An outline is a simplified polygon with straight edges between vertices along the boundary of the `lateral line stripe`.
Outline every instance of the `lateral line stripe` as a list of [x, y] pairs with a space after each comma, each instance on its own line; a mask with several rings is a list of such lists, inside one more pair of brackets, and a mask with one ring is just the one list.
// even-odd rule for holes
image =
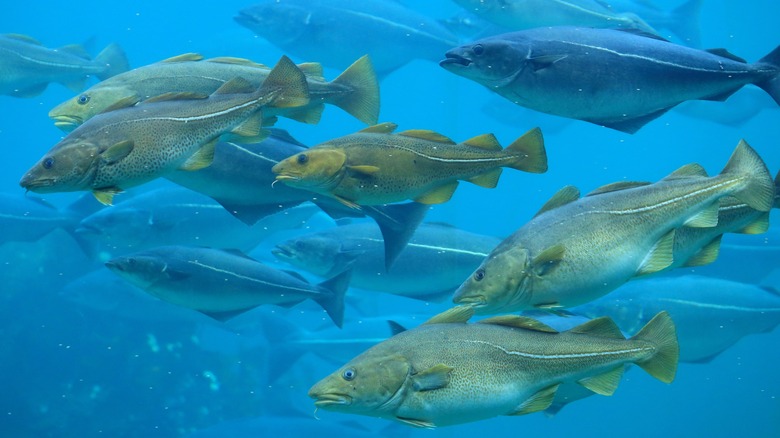
[[663, 301], [678, 304], [691, 305], [695, 307], [711, 309], [735, 311], [740, 311], [758, 313], [775, 312], [780, 311], [780, 308], [754, 308], [732, 305], [722, 305], [711, 303], [701, 303], [689, 300], [675, 299], [662, 299], [658, 301]]
[[[472, 251], [456, 248], [451, 248], [439, 246], [419, 244], [410, 242], [406, 245], [408, 246], [445, 252], [458, 253], [470, 255], [480, 256], [484, 257], [488, 255], [487, 253]], [[371, 242], [379, 243], [383, 243], [383, 239], [368, 238], [364, 239]]]
[[526, 358], [547, 360], [564, 359], [571, 359], [595, 357], [611, 357], [644, 352], [649, 349], [639, 347], [623, 349], [624, 350], [584, 353], [554, 354], [541, 354], [518, 351], [512, 351], [498, 345], [486, 341], [476, 340], [466, 340], [466, 342], [476, 343], [490, 346], [500, 350], [508, 355], [519, 356]]
[[298, 288], [274, 283], [238, 274], [237, 273], [201, 263], [196, 260], [189, 260], [188, 263], [198, 266], [217, 273], [229, 275], [242, 280], [246, 280], [251, 282], [288, 290], [302, 292], [308, 295], [312, 295], [313, 291], [309, 289]]

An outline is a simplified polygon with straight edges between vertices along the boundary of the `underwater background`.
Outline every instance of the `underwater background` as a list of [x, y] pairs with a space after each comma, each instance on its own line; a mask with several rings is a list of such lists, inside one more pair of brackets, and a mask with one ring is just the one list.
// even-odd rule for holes
[[[308, 302], [288, 310], [271, 306], [255, 309], [225, 324], [149, 297], [107, 272], [100, 259], [87, 257], [68, 234], [58, 229], [35, 241], [18, 242], [0, 228], [0, 435], [10, 437], [68, 437], [119, 436], [177, 437], [293, 435], [331, 433], [343, 436], [462, 436], [466, 434], [543, 434], [547, 436], [780, 436], [780, 331], [748, 336], [706, 364], [680, 363], [675, 381], [668, 386], [633, 368], [612, 397], [594, 396], [570, 405], [551, 419], [541, 414], [499, 418], [431, 431], [413, 429], [377, 419], [317, 411], [306, 393], [311, 385], [360, 352], [390, 334], [383, 322], [389, 318], [412, 326], [449, 307], [450, 302], [430, 303], [350, 289], [343, 331], [335, 329], [319, 306]], [[673, 110], [632, 135], [579, 121], [559, 119], [512, 105], [477, 84], [449, 73], [433, 62], [417, 59], [381, 79], [381, 120], [397, 123], [400, 129], [430, 129], [459, 141], [492, 131], [504, 146], [534, 126], [543, 128], [550, 170], [542, 175], [506, 171], [494, 190], [462, 183], [450, 202], [433, 206], [425, 220], [449, 223], [468, 231], [504, 238], [526, 222], [561, 187], [571, 183], [585, 192], [615, 180], [656, 181], [686, 163], [699, 162], [711, 174], [718, 173], [741, 138], [759, 152], [774, 176], [780, 167], [780, 111], [772, 104], [738, 125], [726, 125]], [[250, 1], [197, 2], [176, 0], [161, 2], [111, 2], [84, 0], [75, 5], [58, 2], [6, 2], [0, 15], [0, 32], [31, 35], [50, 48], [84, 41], [92, 54], [113, 41], [125, 50], [133, 68], [191, 51], [210, 57], [234, 55], [272, 66], [284, 52], [232, 20]], [[18, 182], [23, 173], [63, 136], [47, 116], [49, 110], [75, 93], [54, 83], [41, 96], [24, 99], [0, 96], [0, 194], [22, 195]], [[705, 1], [699, 19], [703, 48], [723, 47], [753, 63], [780, 44], [780, 7], [775, 0], [734, 1]], [[680, 269], [663, 275], [677, 276], [694, 273], [759, 285], [780, 263], [780, 216], [773, 210], [768, 234], [724, 236], [720, 257], [710, 266]], [[328, 108], [317, 126], [283, 119], [276, 124], [309, 146], [360, 130], [365, 126], [339, 109]], [[404, 4], [437, 19], [449, 18], [459, 9], [452, 1], [432, 0]], [[275, 241], [306, 230], [284, 230], [249, 253], [259, 260], [276, 263], [269, 250]], [[62, 210], [80, 195], [68, 193], [40, 196]], [[312, 351], [295, 351], [286, 340], [291, 333], [304, 333]], [[707, 102], [705, 111], [744, 110], [724, 102]], [[158, 181], [130, 190], [135, 194], [173, 183]], [[315, 216], [307, 228], [327, 227], [328, 218]], [[673, 9], [680, 1], [655, 1], [664, 9]], [[326, 69], [326, 79], [340, 72]]]

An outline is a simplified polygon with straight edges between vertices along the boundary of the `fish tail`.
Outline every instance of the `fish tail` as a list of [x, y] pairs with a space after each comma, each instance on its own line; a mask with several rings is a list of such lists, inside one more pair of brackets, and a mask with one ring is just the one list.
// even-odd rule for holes
[[776, 69], [777, 71], [773, 76], [768, 79], [755, 84], [768, 93], [775, 101], [780, 106], [780, 45], [774, 49], [774, 50], [764, 57], [759, 60], [758, 63], [768, 64]]
[[371, 125], [377, 124], [380, 106], [380, 97], [378, 80], [369, 56], [364, 55], [345, 70], [335, 79], [331, 83], [346, 87], [351, 91], [337, 96], [332, 99], [332, 103], [366, 124]]
[[309, 104], [309, 95], [306, 77], [302, 71], [286, 56], [282, 56], [278, 63], [271, 71], [261, 87], [257, 92], [260, 98], [273, 93], [278, 90], [276, 95], [269, 106], [286, 108], [303, 106]]
[[130, 69], [129, 62], [123, 49], [118, 44], [113, 43], [110, 44], [99, 53], [95, 59], [96, 63], [103, 65], [105, 69], [97, 75], [100, 80], [104, 80], [108, 78], [127, 71]]
[[504, 152], [518, 157], [516, 161], [508, 166], [518, 170], [534, 173], [543, 173], [547, 171], [547, 158], [541, 129], [537, 127], [530, 130], [516, 140], [504, 150]]
[[652, 376], [660, 380], [665, 383], [671, 383], [674, 379], [679, 358], [679, 346], [677, 338], [675, 326], [670, 316], [666, 311], [662, 311], [649, 321], [637, 334], [630, 338], [632, 340], [639, 340], [648, 342], [654, 344], [656, 348], [655, 354], [649, 358], [636, 363]]
[[668, 26], [669, 30], [679, 37], [687, 44], [693, 47], [699, 47], [701, 42], [701, 38], [699, 25], [700, 21], [699, 17], [703, 0], [689, 0], [676, 8], [670, 12]]
[[322, 296], [314, 299], [328, 314], [336, 325], [340, 328], [343, 326], [344, 309], [345, 307], [344, 298], [350, 282], [352, 270], [348, 269], [332, 278], [321, 283], [317, 286], [327, 291]]
[[416, 202], [375, 206], [362, 206], [362, 211], [368, 216], [375, 220], [383, 236], [385, 255], [385, 267], [388, 271], [403, 250], [428, 211], [429, 205]]
[[752, 208], [761, 211], [770, 211], [775, 201], [775, 184], [764, 162], [754, 149], [749, 146], [745, 141], [741, 140], [720, 175], [737, 175], [748, 176], [746, 184], [732, 195]]

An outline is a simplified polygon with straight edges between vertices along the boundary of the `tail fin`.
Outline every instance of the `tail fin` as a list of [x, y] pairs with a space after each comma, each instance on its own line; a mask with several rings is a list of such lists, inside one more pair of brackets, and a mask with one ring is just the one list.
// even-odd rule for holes
[[774, 180], [775, 187], [775, 191], [773, 208], [780, 209], [780, 172], [779, 170]]
[[348, 92], [339, 94], [331, 99], [331, 103], [341, 108], [359, 120], [369, 125], [377, 125], [380, 106], [380, 97], [378, 80], [372, 64], [368, 55], [365, 55], [356, 61], [330, 83], [346, 88]]
[[328, 280], [317, 285], [326, 292], [315, 300], [328, 314], [336, 325], [341, 329], [343, 325], [344, 308], [345, 308], [344, 298], [350, 282], [352, 270], [347, 270]]
[[699, 24], [701, 7], [703, 2], [702, 0], [689, 0], [670, 12], [667, 27], [671, 31], [688, 45], [694, 47], [700, 47], [701, 43], [701, 37]]
[[274, 93], [274, 89], [277, 89], [275, 97], [271, 106], [284, 108], [297, 107], [309, 104], [309, 97], [308, 86], [306, 78], [302, 71], [286, 56], [282, 56], [279, 61], [269, 74], [257, 93], [261, 96]]
[[775, 101], [780, 106], [780, 45], [766, 56], [760, 59], [758, 63], [768, 64], [775, 68], [778, 72], [767, 80], [755, 84], [768, 93]]
[[652, 376], [660, 380], [665, 383], [671, 383], [674, 379], [679, 358], [679, 347], [674, 323], [666, 311], [662, 311], [647, 323], [631, 340], [641, 340], [654, 344], [656, 348], [656, 353], [651, 357], [642, 362], [636, 363]]
[[112, 43], [100, 52], [94, 60], [99, 64], [105, 66], [105, 69], [97, 75], [100, 80], [104, 80], [108, 78], [127, 71], [130, 69], [129, 62], [123, 50], [119, 45]]
[[740, 190], [732, 194], [732, 195], [752, 208], [761, 211], [768, 211], [773, 207], [775, 196], [775, 184], [765, 164], [759, 155], [742, 139], [732, 154], [729, 160], [720, 175], [744, 175], [749, 177], [746, 185]]
[[509, 167], [519, 170], [534, 173], [543, 173], [547, 171], [547, 158], [541, 129], [537, 127], [530, 130], [507, 147], [504, 151], [518, 156], [517, 161]]
[[413, 202], [408, 203], [377, 206], [363, 206], [362, 210], [368, 216], [374, 219], [380, 228], [383, 237], [385, 250], [385, 266], [388, 270], [403, 250], [428, 211], [429, 205]]

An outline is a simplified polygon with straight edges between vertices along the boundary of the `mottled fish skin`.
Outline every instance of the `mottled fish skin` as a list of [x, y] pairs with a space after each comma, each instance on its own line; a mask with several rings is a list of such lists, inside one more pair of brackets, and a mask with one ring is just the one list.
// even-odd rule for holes
[[[155, 101], [103, 113], [92, 118], [72, 132], [56, 145], [25, 175], [19, 185], [34, 192], [53, 192], [91, 190], [105, 203], [110, 203], [114, 193], [152, 180], [178, 168], [195, 169], [208, 166], [213, 158], [213, 147], [220, 136], [234, 132], [247, 123], [254, 121], [250, 135], [259, 136], [262, 116], [258, 111], [267, 105], [286, 106], [300, 106], [308, 101], [304, 74], [287, 57], [282, 57], [275, 69], [274, 82], [270, 78], [257, 90], [251, 93], [223, 93], [219, 91], [233, 84], [246, 84], [245, 80], [238, 78], [206, 98]], [[200, 158], [196, 166], [189, 166], [190, 158]], [[196, 152], [206, 152], [207, 147], [211, 152], [195, 157]]]
[[495, 248], [471, 277], [465, 280], [454, 296], [454, 303], [475, 305], [478, 313], [490, 314], [536, 308], [568, 307], [585, 303], [609, 292], [634, 277], [667, 269], [673, 264], [673, 243], [676, 230], [685, 226], [707, 228], [717, 225], [718, 201], [725, 196], [735, 196], [760, 211], [771, 210], [774, 200], [774, 182], [760, 157], [743, 141], [738, 145], [722, 173], [713, 177], [703, 176], [699, 165], [687, 165], [654, 184], [640, 183], [634, 187], [620, 189], [608, 184], [597, 194], [578, 199], [578, 191], [570, 187], [562, 190], [529, 222]]
[[[270, 68], [246, 59], [232, 58], [218, 58], [203, 60], [201, 54], [189, 53], [137, 68], [110, 78], [95, 85], [51, 110], [49, 116], [59, 128], [69, 131], [120, 101], [127, 99], [139, 101], [166, 93], [190, 92], [194, 93], [211, 94], [228, 81], [236, 77], [241, 77], [249, 81], [253, 88], [260, 87], [270, 72]], [[279, 115], [311, 123], [317, 123], [324, 103], [340, 106], [368, 124], [376, 124], [379, 110], [379, 93], [377, 81], [369, 57], [365, 56], [356, 61], [335, 80], [328, 82], [322, 77], [321, 65], [311, 63], [298, 65], [306, 75], [310, 99], [309, 105], [295, 108], [267, 108], [263, 115], [267, 118]]]
[[687, 100], [723, 100], [746, 84], [755, 84], [771, 95], [776, 102], [780, 102], [780, 47], [756, 63], [749, 64], [722, 49], [711, 52], [694, 49], [657, 39], [618, 30], [569, 27], [552, 27], [509, 33], [487, 38], [450, 50], [440, 65], [451, 72], [478, 82], [516, 104], [542, 112], [586, 121], [628, 133], [632, 133], [678, 104]]
[[413, 130], [392, 134], [395, 124], [386, 123], [367, 128], [357, 133], [328, 141], [284, 160], [272, 168], [278, 179], [293, 187], [301, 188], [336, 198], [348, 205], [381, 205], [410, 199], [426, 204], [448, 202], [460, 179], [488, 188], [496, 187], [502, 166], [541, 174], [548, 169], [541, 131], [536, 127], [503, 150], [492, 134], [485, 134], [458, 144], [440, 134], [431, 131]]
[[42, 93], [50, 82], [59, 82], [76, 91], [83, 88], [87, 79], [94, 76], [102, 80], [125, 71], [130, 67], [123, 51], [115, 44], [109, 45], [93, 60], [89, 58], [84, 49], [79, 46], [67, 46], [57, 49], [46, 48], [32, 38], [23, 35], [7, 34], [0, 36], [0, 94], [18, 97], [32, 97]]
[[611, 395], [618, 386], [625, 364], [636, 363], [658, 379], [668, 383], [673, 380], [679, 353], [673, 323], [666, 313], [661, 313], [636, 337], [626, 340], [611, 320], [602, 317], [561, 334], [530, 317], [506, 316], [467, 325], [460, 315], [461, 309], [454, 309], [455, 319], [445, 313], [414, 329], [402, 332], [368, 350], [313, 386], [308, 393], [318, 407], [339, 412], [385, 418], [413, 426], [429, 428], [470, 422], [501, 415], [521, 415], [541, 411], [550, 406], [560, 384], [579, 384], [601, 394]]

